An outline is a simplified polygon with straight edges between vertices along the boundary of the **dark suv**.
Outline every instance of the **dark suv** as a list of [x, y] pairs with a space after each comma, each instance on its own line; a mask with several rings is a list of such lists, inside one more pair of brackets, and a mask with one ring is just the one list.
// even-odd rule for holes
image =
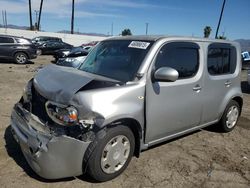
[[11, 59], [15, 60], [15, 62], [19, 64], [23, 64], [27, 62], [29, 58], [30, 59], [33, 59], [37, 57], [37, 51], [36, 47], [32, 44], [30, 40], [25, 38], [19, 37], [14, 36], [0, 35], [0, 58], [3, 59]]
[[63, 42], [61, 38], [56, 37], [42, 36], [38, 36], [40, 37], [36, 37], [31, 40], [33, 44], [37, 45], [35, 46], [39, 46], [41, 45], [45, 42]]

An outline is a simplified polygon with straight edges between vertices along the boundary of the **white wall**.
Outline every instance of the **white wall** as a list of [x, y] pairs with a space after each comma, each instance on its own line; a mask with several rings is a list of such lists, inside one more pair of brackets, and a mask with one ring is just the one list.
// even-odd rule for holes
[[73, 34], [75, 35], [69, 34], [58, 33], [48, 32], [41, 32], [25, 30], [11, 29], [0, 28], [0, 34], [18, 36], [20, 36], [31, 39], [37, 36], [47, 36], [60, 37], [65, 42], [71, 44], [75, 46], [78, 46], [84, 43], [87, 43], [93, 41], [100, 41], [105, 39], [106, 37], [91, 36], [85, 35], [79, 35]]

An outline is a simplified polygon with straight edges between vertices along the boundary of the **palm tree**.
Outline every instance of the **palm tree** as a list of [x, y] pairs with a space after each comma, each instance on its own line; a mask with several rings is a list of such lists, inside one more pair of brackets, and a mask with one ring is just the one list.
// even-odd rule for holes
[[75, 2], [76, 1], [72, 0], [72, 11], [71, 24], [71, 34], [74, 34], [74, 6]]
[[38, 22], [37, 29], [39, 32], [40, 28], [40, 23], [42, 10], [43, 2], [43, 0], [41, 0], [39, 13]]
[[209, 36], [212, 30], [210, 26], [206, 26], [204, 29], [204, 38], [209, 38]]
[[29, 10], [30, 24], [30, 30], [33, 30], [32, 18], [31, 5], [31, 0], [29, 0]]

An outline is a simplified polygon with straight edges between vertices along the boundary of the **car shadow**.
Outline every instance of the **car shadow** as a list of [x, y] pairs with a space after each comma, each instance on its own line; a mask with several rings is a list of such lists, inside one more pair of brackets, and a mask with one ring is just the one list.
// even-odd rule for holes
[[37, 175], [31, 168], [27, 162], [19, 146], [15, 140], [11, 132], [11, 126], [8, 126], [5, 131], [4, 135], [5, 143], [5, 147], [8, 155], [15, 161], [17, 165], [21, 167], [27, 175], [41, 182], [47, 183], [54, 182], [60, 182], [71, 181], [75, 179], [74, 177], [60, 179], [52, 180], [45, 179]]
[[50, 61], [52, 62], [50, 63], [56, 64], [57, 61], [54, 59]]
[[241, 84], [241, 88], [243, 93], [250, 94], [250, 84], [249, 86], [247, 81], [242, 81]]
[[13, 60], [9, 60], [1, 59], [0, 62], [0, 64], [10, 64], [23, 65], [31, 64], [35, 64], [33, 61], [29, 60], [24, 64], [18, 64], [14, 61]]

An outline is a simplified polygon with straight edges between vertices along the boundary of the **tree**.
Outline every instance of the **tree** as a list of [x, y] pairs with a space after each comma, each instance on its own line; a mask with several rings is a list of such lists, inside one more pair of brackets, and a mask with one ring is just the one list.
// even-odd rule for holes
[[131, 31], [129, 30], [131, 29], [124, 29], [122, 32], [122, 36], [132, 35]]
[[209, 36], [212, 30], [210, 26], [206, 26], [204, 29], [204, 38], [209, 38]]

